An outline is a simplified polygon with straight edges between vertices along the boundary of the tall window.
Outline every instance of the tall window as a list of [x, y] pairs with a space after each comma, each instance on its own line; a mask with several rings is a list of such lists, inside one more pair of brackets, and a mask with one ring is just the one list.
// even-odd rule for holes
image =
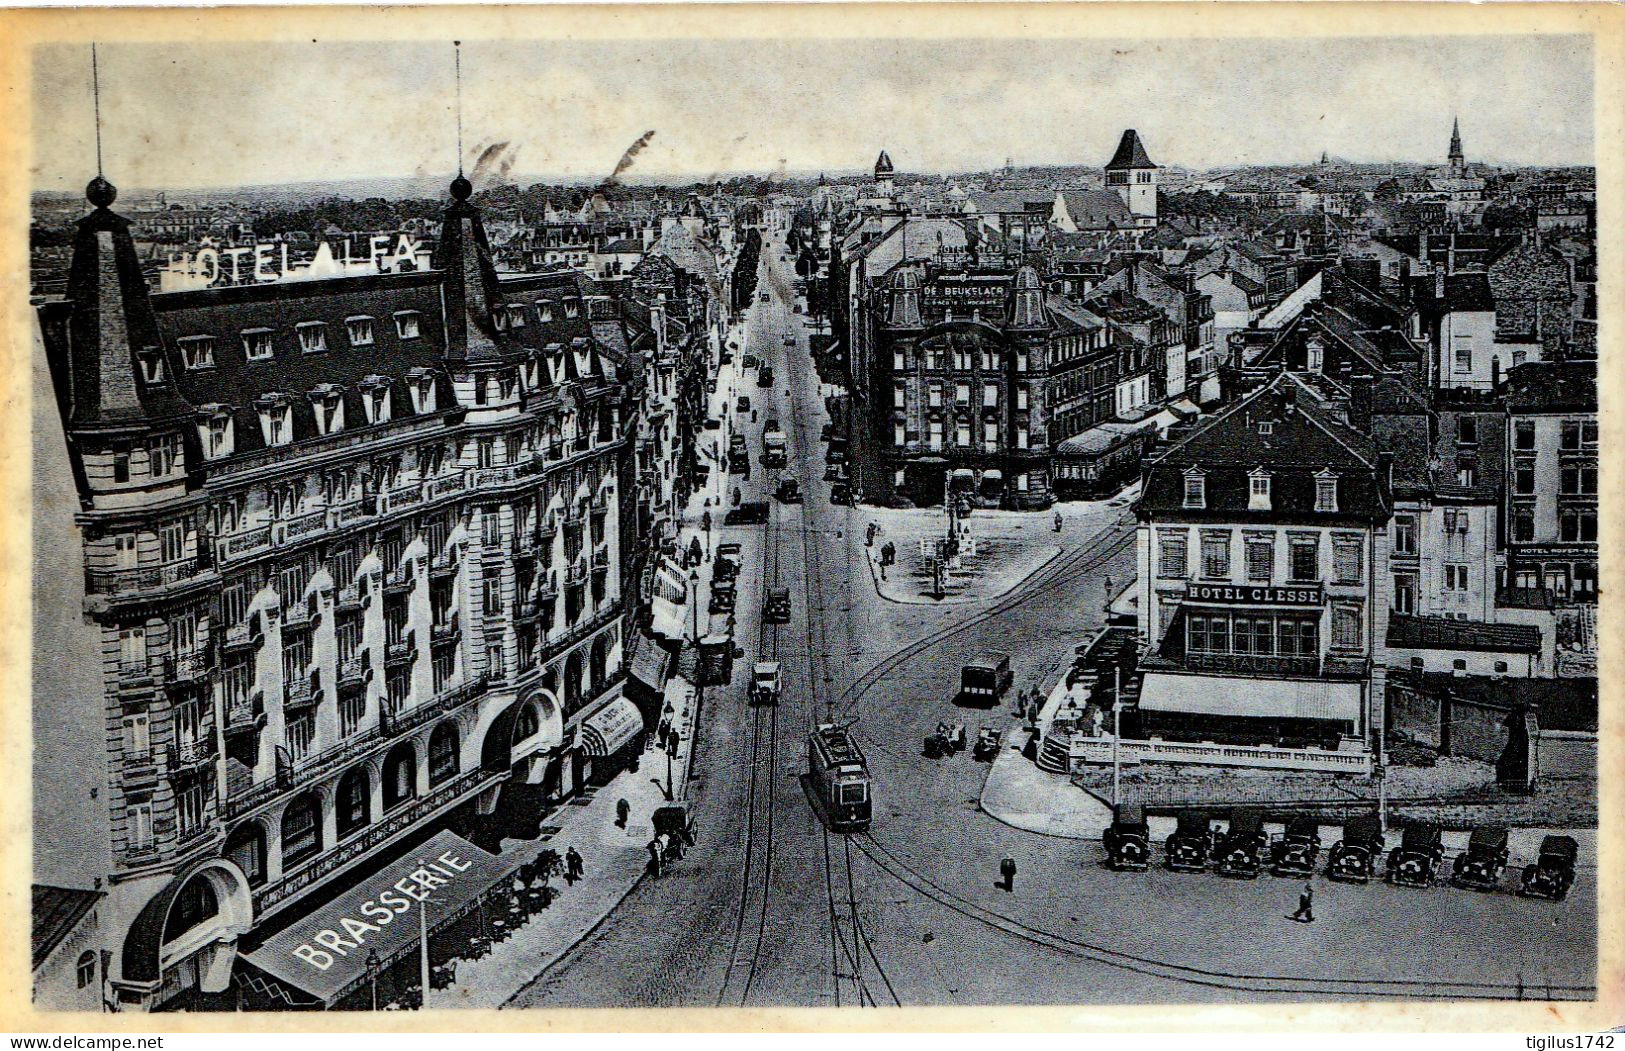
[[1334, 565], [1335, 580], [1341, 584], [1360, 584], [1363, 580], [1363, 538], [1356, 534], [1340, 535], [1333, 537]]
[[130, 850], [144, 850], [153, 847], [152, 807], [150, 801], [132, 802], [126, 809], [126, 843]]
[[1409, 574], [1397, 574], [1394, 578], [1394, 599], [1393, 606], [1394, 612], [1402, 614], [1413, 614], [1415, 606], [1416, 578]]
[[1202, 566], [1202, 576], [1211, 579], [1228, 579], [1230, 575], [1230, 560], [1231, 536], [1228, 531], [1203, 531], [1201, 538]]
[[305, 795], [291, 803], [284, 814], [282, 825], [282, 846], [284, 866], [289, 866], [321, 852], [321, 818], [320, 803], [315, 795]]
[[435, 787], [452, 778], [458, 771], [458, 737], [455, 725], [449, 722], [442, 724], [436, 728], [430, 740], [428, 757], [429, 761], [429, 786]]
[[357, 768], [346, 773], [339, 786], [336, 803], [336, 825], [338, 835], [342, 838], [366, 826], [370, 820], [370, 785], [365, 768]]
[[396, 747], [385, 760], [383, 795], [386, 810], [394, 807], [416, 795], [416, 755], [410, 746], [404, 744]]
[[1260, 471], [1249, 475], [1249, 510], [1271, 510], [1271, 479], [1268, 473]]
[[1267, 582], [1273, 578], [1274, 568], [1274, 539], [1272, 535], [1248, 535], [1245, 540], [1248, 581]]
[[1318, 558], [1319, 542], [1318, 534], [1296, 534], [1289, 539], [1290, 557], [1290, 581], [1295, 582], [1308, 582], [1320, 580], [1320, 574]]
[[149, 472], [154, 477], [166, 477], [175, 471], [179, 464], [180, 444], [178, 435], [169, 434], [153, 439], [148, 448], [149, 456]]
[[1336, 475], [1327, 474], [1316, 475], [1316, 511], [1333, 512], [1338, 510], [1338, 488]]
[[1363, 645], [1361, 607], [1353, 604], [1338, 604], [1333, 606], [1332, 615], [1332, 646], [1344, 649], [1360, 649]]
[[1414, 515], [1395, 515], [1393, 521], [1392, 532], [1393, 552], [1397, 555], [1413, 555], [1417, 554], [1416, 537], [1416, 519]]
[[1205, 476], [1199, 472], [1187, 472], [1184, 477], [1184, 491], [1183, 507], [1188, 508], [1205, 508]]
[[325, 324], [318, 322], [299, 323], [296, 328], [301, 350], [307, 354], [324, 353], [327, 349], [325, 330]]
[[894, 407], [899, 408], [905, 408], [907, 403], [906, 390], [906, 386], [903, 382], [894, 383], [893, 394]]
[[1521, 451], [1535, 451], [1535, 440], [1536, 432], [1534, 420], [1520, 420], [1515, 423], [1514, 430], [1514, 449]]
[[1159, 561], [1158, 572], [1159, 576], [1171, 578], [1185, 578], [1188, 573], [1188, 536], [1185, 531], [1158, 531]]

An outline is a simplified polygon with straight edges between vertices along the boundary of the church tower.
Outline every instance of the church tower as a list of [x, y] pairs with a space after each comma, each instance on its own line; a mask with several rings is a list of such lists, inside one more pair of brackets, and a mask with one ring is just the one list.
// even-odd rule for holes
[[1459, 119], [1453, 119], [1453, 125], [1448, 154], [1448, 158], [1451, 178], [1463, 178], [1467, 174], [1464, 154], [1459, 131]]
[[1156, 175], [1158, 168], [1150, 159], [1136, 131], [1130, 128], [1124, 132], [1114, 155], [1104, 168], [1107, 188], [1120, 196], [1138, 223], [1143, 226], [1155, 226], [1157, 214], [1157, 188]]
[[883, 149], [880, 153], [874, 168], [875, 187], [877, 196], [891, 196], [894, 189], [894, 168], [887, 152]]

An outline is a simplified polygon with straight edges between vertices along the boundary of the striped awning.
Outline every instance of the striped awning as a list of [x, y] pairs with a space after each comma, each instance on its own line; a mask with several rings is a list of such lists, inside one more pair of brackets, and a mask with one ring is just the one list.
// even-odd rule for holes
[[1361, 683], [1341, 681], [1270, 679], [1209, 675], [1192, 675], [1146, 672], [1138, 705], [1140, 710], [1258, 718], [1288, 718], [1361, 722]]
[[643, 728], [642, 717], [635, 705], [625, 697], [619, 697], [581, 723], [581, 743], [583, 752], [590, 757], [606, 757], [616, 752], [632, 741]]

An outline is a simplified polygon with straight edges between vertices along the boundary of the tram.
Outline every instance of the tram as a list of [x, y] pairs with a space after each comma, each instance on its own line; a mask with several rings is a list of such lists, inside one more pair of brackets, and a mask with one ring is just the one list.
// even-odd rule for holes
[[866, 760], [846, 726], [822, 723], [809, 737], [809, 787], [830, 828], [836, 831], [862, 831], [868, 829], [871, 819], [871, 792]]

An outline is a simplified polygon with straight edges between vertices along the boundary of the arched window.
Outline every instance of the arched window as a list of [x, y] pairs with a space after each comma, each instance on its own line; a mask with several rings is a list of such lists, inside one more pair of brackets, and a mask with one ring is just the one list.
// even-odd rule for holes
[[340, 782], [337, 795], [336, 823], [338, 835], [344, 837], [366, 826], [370, 821], [370, 786], [368, 774], [363, 766], [347, 772]]
[[438, 786], [456, 775], [459, 768], [459, 741], [455, 722], [447, 721], [436, 727], [430, 739], [428, 756], [429, 764], [429, 787]]
[[318, 798], [313, 794], [307, 794], [290, 803], [282, 818], [282, 850], [285, 869], [300, 861], [319, 853], [322, 848], [321, 838], [322, 834], [321, 807]]
[[540, 720], [534, 702], [521, 707], [517, 715], [513, 732], [513, 741], [516, 743], [527, 740], [540, 732]]
[[96, 981], [96, 957], [94, 951], [87, 950], [78, 957], [76, 968], [78, 988], [85, 989]]
[[248, 821], [234, 828], [228, 837], [224, 855], [241, 869], [250, 887], [262, 886], [266, 879], [266, 846], [264, 825], [257, 821]]
[[580, 654], [578, 650], [568, 658], [565, 666], [564, 699], [566, 711], [573, 711], [580, 707], [582, 700], [583, 685], [582, 678], [583, 668]]
[[590, 658], [590, 681], [592, 692], [596, 694], [603, 687], [607, 674], [608, 642], [607, 637], [601, 636], [592, 643]]
[[384, 806], [387, 811], [416, 796], [416, 763], [415, 752], [410, 744], [403, 743], [390, 752], [385, 761], [383, 790]]
[[218, 899], [208, 879], [194, 876], [182, 889], [172, 903], [164, 932], [164, 942], [171, 941], [205, 921], [217, 915], [219, 911]]

